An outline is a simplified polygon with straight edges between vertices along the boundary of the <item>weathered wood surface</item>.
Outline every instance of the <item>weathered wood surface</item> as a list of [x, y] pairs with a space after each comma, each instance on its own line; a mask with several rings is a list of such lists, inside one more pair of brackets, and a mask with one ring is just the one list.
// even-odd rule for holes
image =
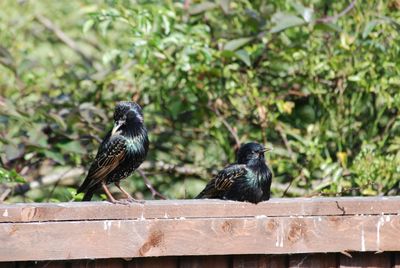
[[137, 258], [131, 260], [117, 259], [76, 260], [60, 261], [18, 262], [0, 263], [0, 267], [15, 268], [45, 268], [77, 268], [79, 267], [86, 268], [153, 268], [231, 268], [311, 268], [315, 267], [322, 268], [342, 268], [349, 267], [353, 268], [362, 267], [398, 268], [396, 261], [400, 254], [396, 253], [378, 253], [367, 252], [363, 253], [353, 253], [351, 258], [340, 253], [316, 254], [271, 255], [253, 255], [203, 256], [169, 257]]
[[[400, 251], [400, 198], [352, 198], [276, 199], [256, 205], [239, 202], [208, 200], [151, 201], [141, 205], [124, 206], [105, 203], [21, 204], [13, 205], [0, 205], [0, 261], [55, 260], [109, 258], [127, 258], [165, 256], [211, 255], [279, 254], [342, 252], [365, 252]], [[240, 267], [244, 259], [233, 259], [234, 266]], [[224, 260], [217, 258], [213, 260], [223, 266]], [[326, 267], [330, 265], [336, 259], [326, 261]], [[307, 258], [303, 261], [313, 261]]]
[[58, 203], [27, 203], [4, 205], [0, 205], [0, 222], [20, 222], [86, 220], [125, 219], [135, 219], [142, 218], [149, 219], [172, 218], [202, 218], [206, 217], [213, 218], [266, 216], [270, 217], [283, 216], [303, 216], [365, 215], [400, 214], [400, 196], [398, 197], [351, 197], [329, 198], [277, 198], [255, 205], [250, 203], [215, 200], [156, 200], [148, 201], [144, 204], [134, 203], [130, 206], [122, 205], [115, 205], [108, 202], [80, 202]]

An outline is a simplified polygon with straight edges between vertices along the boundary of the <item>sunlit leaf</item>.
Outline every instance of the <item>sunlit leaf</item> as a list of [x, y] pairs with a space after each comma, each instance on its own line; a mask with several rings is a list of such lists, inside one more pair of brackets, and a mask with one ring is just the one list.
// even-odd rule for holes
[[215, 3], [206, 1], [199, 4], [194, 4], [190, 6], [189, 10], [189, 14], [190, 14], [194, 15], [199, 14], [206, 11], [211, 10], [217, 7], [218, 5]]
[[254, 39], [251, 37], [247, 37], [249, 38], [241, 38], [228, 41], [224, 46], [224, 49], [227, 50], [234, 51], [252, 41]]
[[276, 33], [292, 27], [299, 26], [305, 24], [304, 20], [294, 15], [286, 13], [280, 12], [274, 14], [271, 20], [276, 25], [270, 29], [271, 34], [272, 33]]
[[243, 50], [239, 50], [235, 52], [236, 56], [241, 60], [248, 66], [251, 66], [251, 62], [250, 57], [247, 51]]

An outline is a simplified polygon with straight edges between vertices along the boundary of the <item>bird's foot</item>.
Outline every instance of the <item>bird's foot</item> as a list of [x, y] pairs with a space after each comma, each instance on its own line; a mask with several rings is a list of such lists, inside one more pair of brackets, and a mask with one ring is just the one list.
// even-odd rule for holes
[[129, 205], [133, 203], [145, 204], [145, 200], [140, 200], [132, 198], [126, 198], [128, 199], [124, 199], [116, 200], [116, 203], [127, 205]]
[[143, 200], [129, 199], [119, 199], [121, 200], [116, 200], [110, 201], [114, 204], [125, 205], [131, 205], [133, 203], [137, 203], [142, 204], [146, 201]]
[[145, 200], [140, 200], [133, 198], [128, 198], [127, 201], [131, 203], [135, 203], [144, 204], [145, 202]]
[[121, 200], [115, 200], [109, 201], [114, 204], [125, 205], [129, 205], [132, 203], [127, 200], [123, 199]]

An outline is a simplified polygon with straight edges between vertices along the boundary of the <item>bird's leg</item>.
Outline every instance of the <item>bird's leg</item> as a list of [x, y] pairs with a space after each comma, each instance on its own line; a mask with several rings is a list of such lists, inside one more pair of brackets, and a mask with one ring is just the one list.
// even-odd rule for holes
[[138, 200], [134, 198], [126, 191], [121, 187], [119, 182], [116, 182], [114, 183], [117, 188], [126, 196], [128, 201], [140, 203], [144, 203], [144, 200]]
[[119, 202], [112, 196], [112, 195], [104, 182], [101, 182], [102, 187], [110, 202], [114, 203], [115, 204]]

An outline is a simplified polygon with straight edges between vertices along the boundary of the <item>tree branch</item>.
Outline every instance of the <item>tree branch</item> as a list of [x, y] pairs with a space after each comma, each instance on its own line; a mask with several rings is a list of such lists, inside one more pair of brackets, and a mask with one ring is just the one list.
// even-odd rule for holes
[[353, 0], [345, 9], [338, 14], [333, 16], [329, 16], [321, 18], [315, 20], [316, 23], [327, 23], [334, 22], [341, 17], [345, 15], [354, 8], [357, 1], [358, 0]]
[[140, 174], [144, 181], [147, 188], [151, 191], [153, 198], [155, 198], [157, 196], [164, 200], [169, 199], [163, 195], [156, 190], [155, 189], [152, 185], [150, 181], [142, 170], [138, 169], [138, 173]]
[[219, 119], [224, 125], [228, 130], [234, 139], [237, 147], [238, 148], [240, 147], [241, 143], [236, 131], [225, 119], [220, 113], [218, 109], [212, 105], [209, 104], [208, 107], [209, 105], [210, 110], [214, 112]]
[[57, 38], [78, 54], [88, 66], [93, 66], [92, 60], [90, 58], [79, 46], [75, 41], [66, 34], [56, 25], [49, 19], [40, 14], [35, 16], [35, 19], [40, 23], [47, 29], [53, 32], [57, 37]]

